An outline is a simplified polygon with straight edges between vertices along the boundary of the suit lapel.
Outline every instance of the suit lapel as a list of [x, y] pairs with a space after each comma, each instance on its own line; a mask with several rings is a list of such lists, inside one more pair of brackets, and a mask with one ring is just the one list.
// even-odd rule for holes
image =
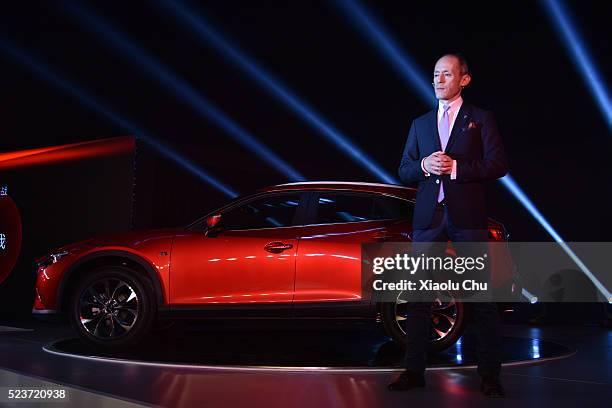
[[437, 107], [430, 112], [428, 120], [428, 126], [430, 130], [430, 134], [432, 135], [433, 141], [435, 147], [434, 151], [442, 151], [438, 130], [437, 119], [437, 115], [438, 109]]
[[445, 152], [449, 152], [452, 148], [454, 142], [467, 129], [467, 125], [470, 119], [470, 112], [469, 105], [464, 101], [462, 104], [454, 123], [449, 140], [446, 147]]

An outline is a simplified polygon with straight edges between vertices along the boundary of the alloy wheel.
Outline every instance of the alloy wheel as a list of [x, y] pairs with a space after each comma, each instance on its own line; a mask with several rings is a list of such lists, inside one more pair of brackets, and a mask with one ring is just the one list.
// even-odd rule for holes
[[132, 330], [138, 319], [139, 315], [138, 309], [139, 303], [138, 295], [130, 283], [118, 278], [104, 278], [94, 282], [84, 289], [81, 294], [78, 307], [80, 324], [89, 334], [101, 340], [112, 340], [123, 336]]
[[[439, 342], [448, 336], [457, 323], [458, 308], [454, 298], [448, 299], [448, 296], [445, 297], [441, 296], [434, 300], [431, 311], [431, 327], [430, 342]], [[406, 331], [405, 323], [409, 300], [402, 299], [402, 293], [399, 294], [395, 304], [395, 316], [396, 322], [402, 334], [405, 335]]]

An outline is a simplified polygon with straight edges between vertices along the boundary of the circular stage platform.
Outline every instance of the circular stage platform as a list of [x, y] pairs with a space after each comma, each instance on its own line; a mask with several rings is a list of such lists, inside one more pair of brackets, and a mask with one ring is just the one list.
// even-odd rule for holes
[[[343, 370], [392, 371], [401, 369], [403, 352], [395, 343], [375, 329], [335, 330], [326, 331], [300, 330], [283, 331], [269, 330], [186, 330], [156, 333], [147, 341], [136, 348], [119, 352], [107, 352], [88, 347], [77, 339], [60, 340], [44, 347], [44, 351], [68, 357], [131, 364], [163, 366], [163, 365], [230, 369]], [[503, 337], [503, 366], [531, 364], [567, 357], [575, 353], [573, 349], [557, 343], [533, 338]], [[437, 370], [474, 368], [476, 364], [474, 337], [467, 332], [459, 342], [443, 352], [429, 355], [428, 370]]]

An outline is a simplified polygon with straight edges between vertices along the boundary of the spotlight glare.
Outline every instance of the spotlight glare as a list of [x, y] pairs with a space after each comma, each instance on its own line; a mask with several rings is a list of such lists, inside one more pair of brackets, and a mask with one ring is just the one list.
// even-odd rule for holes
[[529, 292], [527, 289], [523, 288], [522, 291], [522, 295], [527, 299], [528, 299], [531, 304], [534, 304], [538, 302], [538, 298]]
[[462, 337], [460, 337], [457, 341], [455, 345], [456, 349], [456, 357], [455, 357], [458, 364], [463, 364], [462, 344]]
[[531, 338], [532, 348], [531, 346], [532, 353], [532, 357], [533, 359], [537, 359], [540, 358], [540, 344], [539, 339], [535, 338], [533, 338], [532, 340]]

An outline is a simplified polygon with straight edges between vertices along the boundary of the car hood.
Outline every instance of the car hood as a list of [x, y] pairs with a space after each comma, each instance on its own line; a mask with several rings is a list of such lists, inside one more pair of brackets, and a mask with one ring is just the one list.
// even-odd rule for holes
[[65, 245], [57, 249], [56, 251], [80, 252], [98, 247], [112, 247], [116, 246], [129, 247], [136, 247], [149, 241], [171, 239], [177, 234], [184, 231], [181, 229], [172, 229], [161, 229], [134, 231], [102, 235], [85, 240]]

